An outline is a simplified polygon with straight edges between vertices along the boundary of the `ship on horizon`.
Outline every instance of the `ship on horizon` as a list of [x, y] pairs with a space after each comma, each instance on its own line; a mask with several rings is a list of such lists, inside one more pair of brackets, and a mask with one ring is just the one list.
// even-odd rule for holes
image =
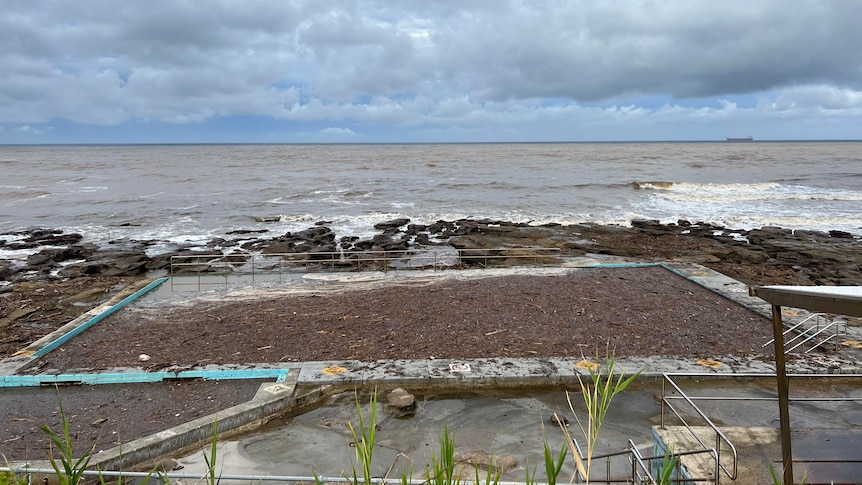
[[726, 138], [727, 143], [728, 142], [749, 142], [753, 141], [753, 137], [751, 136], [747, 136], [749, 137], [730, 137]]

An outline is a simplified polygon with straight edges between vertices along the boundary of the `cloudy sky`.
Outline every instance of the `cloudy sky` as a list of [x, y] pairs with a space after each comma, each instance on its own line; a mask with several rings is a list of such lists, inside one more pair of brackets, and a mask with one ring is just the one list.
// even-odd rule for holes
[[757, 139], [862, 139], [862, 1], [852, 0], [522, 0], [274, 1], [236, 0], [57, 1], [3, 0], [0, 12], [0, 143], [350, 142], [705, 140], [751, 135]]

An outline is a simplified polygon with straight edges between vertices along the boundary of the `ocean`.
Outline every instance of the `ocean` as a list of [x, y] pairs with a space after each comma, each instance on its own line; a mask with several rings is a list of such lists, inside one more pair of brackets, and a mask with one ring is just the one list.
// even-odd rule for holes
[[[97, 244], [120, 238], [163, 240], [168, 243], [200, 244], [235, 230], [268, 230], [271, 235], [304, 229], [324, 220], [338, 235], [372, 236], [374, 223], [404, 217], [418, 223], [465, 218], [483, 218], [535, 224], [584, 222], [628, 225], [632, 219], [645, 218], [669, 222], [684, 219], [743, 229], [772, 225], [794, 229], [841, 230], [862, 235], [862, 142], [659, 142], [648, 143], [415, 144], [137, 145], [0, 146], [0, 239], [14, 240], [13, 231], [39, 227], [80, 233]], [[9, 258], [25, 254], [0, 250], [0, 257]]]

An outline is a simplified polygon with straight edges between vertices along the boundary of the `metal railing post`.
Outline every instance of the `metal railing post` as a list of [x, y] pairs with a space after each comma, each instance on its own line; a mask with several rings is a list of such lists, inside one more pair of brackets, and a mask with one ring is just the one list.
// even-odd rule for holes
[[721, 461], [721, 439], [720, 434], [716, 433], [715, 443], [716, 455], [716, 463], [714, 473], [715, 481], [715, 485], [719, 485], [720, 481]]
[[664, 430], [665, 428], [664, 418], [665, 408], [665, 396], [666, 398], [665, 392], [666, 384], [665, 386], [666, 379], [663, 377], [661, 387], [661, 402], [660, 425], [660, 429]]

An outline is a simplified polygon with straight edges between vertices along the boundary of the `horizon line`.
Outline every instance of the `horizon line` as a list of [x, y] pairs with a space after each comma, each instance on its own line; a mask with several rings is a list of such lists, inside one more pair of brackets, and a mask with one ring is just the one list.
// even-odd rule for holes
[[10, 147], [17, 146], [141, 146], [220, 145], [224, 146], [237, 145], [430, 145], [511, 144], [594, 144], [639, 143], [730, 143], [735, 145], [739, 144], [764, 143], [795, 143], [862, 142], [862, 139], [768, 139], [761, 140], [729, 137], [724, 139], [682, 140], [593, 140], [569, 141], [419, 141], [341, 142], [337, 141], [315, 142], [67, 142], [45, 143], [6, 143], [0, 142], [0, 146]]

